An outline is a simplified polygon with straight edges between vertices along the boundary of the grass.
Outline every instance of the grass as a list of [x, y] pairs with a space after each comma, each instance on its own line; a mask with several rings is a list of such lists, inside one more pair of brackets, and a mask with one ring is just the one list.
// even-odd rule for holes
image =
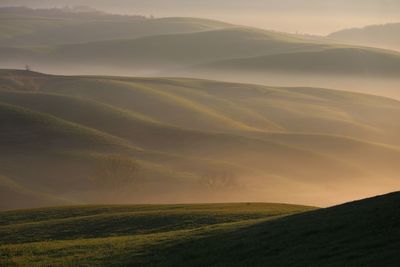
[[[391, 194], [329, 208], [260, 223], [229, 233], [207, 237], [195, 242], [187, 242], [168, 248], [161, 252], [156, 252], [149, 257], [155, 266], [173, 266], [173, 263], [184, 262], [185, 265], [198, 266], [247, 266], [264, 266], [268, 264], [275, 266], [343, 266], [343, 263], [347, 266], [396, 266], [400, 259], [397, 253], [399, 228], [400, 219], [398, 215], [399, 207], [399, 193]], [[212, 246], [212, 253], [208, 250]]]
[[[276, 204], [247, 203], [239, 204], [228, 204], [147, 206], [94, 206], [12, 211], [2, 213], [3, 221], [0, 227], [2, 234], [0, 249], [0, 262], [12, 266], [77, 266], [243, 266], [247, 265], [256, 266], [344, 266], [396, 266], [400, 259], [397, 252], [400, 217], [398, 216], [400, 192], [335, 206], [331, 208], [314, 210], [310, 207]], [[101, 221], [103, 215], [111, 215], [111, 220]], [[43, 226], [50, 224], [59, 230]], [[37, 230], [42, 225], [45, 232]], [[155, 215], [159, 216], [160, 220], [154, 219]], [[69, 223], [63, 224], [63, 220]]]
[[1, 235], [0, 258], [0, 263], [7, 264], [16, 264], [24, 266], [29, 264], [67, 266], [77, 264], [81, 265], [108, 264], [122, 265], [129, 258], [136, 255], [145, 255], [145, 250], [151, 247], [156, 247], [189, 239], [208, 235], [215, 232], [228, 231], [256, 223], [262, 220], [267, 220], [285, 215], [315, 209], [310, 207], [283, 204], [239, 203], [236, 204], [163, 205], [109, 206], [82, 206], [1, 212], [0, 228]]

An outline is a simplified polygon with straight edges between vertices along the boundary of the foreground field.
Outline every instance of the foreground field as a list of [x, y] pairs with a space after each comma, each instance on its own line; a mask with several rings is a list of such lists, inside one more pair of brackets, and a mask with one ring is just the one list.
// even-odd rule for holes
[[400, 259], [398, 252], [400, 229], [400, 192], [386, 195], [325, 209], [315, 209], [310, 207], [276, 204], [235, 204], [140, 206], [91, 206], [12, 211], [0, 213], [0, 266], [7, 266], [259, 266], [398, 266]]
[[173, 205], [107, 206], [88, 206], [11, 211], [0, 213], [0, 265], [47, 266], [61, 265], [61, 266], [102, 264], [106, 266], [115, 265], [123, 265], [127, 263], [149, 263], [149, 253], [161, 249], [167, 248], [173, 245], [207, 236], [231, 231], [260, 222], [295, 213], [302, 212], [315, 209], [311, 207], [293, 205], [248, 203], [243, 204]]

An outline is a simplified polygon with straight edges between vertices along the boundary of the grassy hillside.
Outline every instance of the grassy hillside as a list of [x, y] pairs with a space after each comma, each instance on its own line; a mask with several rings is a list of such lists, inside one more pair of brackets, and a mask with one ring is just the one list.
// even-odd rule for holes
[[[158, 233], [178, 230], [193, 229], [209, 225], [213, 225], [275, 217], [315, 209], [311, 207], [297, 205], [277, 204], [247, 203], [249, 204], [204, 204], [182, 205], [131, 205], [119, 206], [115, 205], [105, 206], [74, 206], [62, 208], [46, 208], [30, 210], [22, 210], [2, 212], [2, 217], [0, 222], [2, 235], [1, 242], [14, 244], [50, 240], [66, 240], [103, 237]], [[89, 229], [94, 230], [94, 226], [100, 228], [95, 231], [88, 231]], [[65, 232], [67, 228], [71, 229], [69, 233]], [[12, 237], [19, 236], [18, 241]]]
[[361, 28], [346, 29], [329, 34], [327, 37], [333, 40], [367, 46], [372, 46], [384, 48], [389, 49], [400, 50], [400, 23], [389, 23], [391, 24], [376, 25], [372, 25]]
[[[187, 238], [203, 236], [222, 231], [237, 229], [260, 222], [295, 213], [311, 210], [315, 208], [303, 206], [282, 204], [242, 203], [244, 204], [159, 205], [93, 206], [77, 206], [73, 207], [10, 211], [1, 213], [0, 228], [0, 265], [37, 266], [50, 265], [55, 266], [78, 265], [109, 265], [112, 257], [114, 265], [136, 264], [130, 261], [132, 256], [146, 255], [150, 247], [163, 247], [168, 244], [173, 244]], [[30, 246], [36, 246], [35, 252], [31, 250]], [[29, 255], [25, 253], [29, 251], [33, 253]], [[80, 252], [75, 251], [79, 247]]]
[[[261, 266], [268, 264], [276, 266], [304, 266], [311, 262], [319, 266], [341, 266], [345, 263], [349, 266], [395, 266], [399, 261], [397, 250], [398, 245], [399, 203], [399, 192], [349, 203], [330, 208], [315, 210], [309, 207], [275, 204], [232, 204], [153, 206], [92, 206], [12, 211], [1, 213], [0, 229], [2, 241], [0, 262], [10, 265], [29, 266], [50, 265], [54, 266], [79, 265], [120, 266], [132, 265], [159, 266], [242, 266], [246, 265]], [[303, 212], [288, 217], [287, 214]]]
[[75, 198], [69, 194], [73, 192], [86, 191], [88, 187], [94, 187], [88, 176], [91, 172], [86, 167], [97, 164], [95, 156], [86, 155], [87, 151], [101, 155], [105, 153], [114, 153], [118, 151], [127, 153], [137, 151], [132, 147], [128, 146], [125, 141], [102, 132], [60, 119], [53, 116], [19, 107], [0, 103], [1, 137], [0, 146], [2, 151], [1, 156], [0, 172], [3, 176], [0, 185], [2, 193], [0, 197], [3, 209], [31, 206], [40, 206], [52, 204], [73, 203]]
[[79, 13], [65, 12], [61, 9], [29, 9], [21, 7], [22, 8], [0, 8], [0, 19], [2, 22], [0, 26], [0, 46], [7, 46], [56, 45], [70, 43], [81, 43], [93, 41], [134, 38], [153, 35], [193, 32], [229, 27], [229, 24], [212, 20], [191, 18], [172, 18], [152, 19], [140, 16], [131, 16], [113, 15], [99, 12], [83, 13]]
[[311, 263], [320, 266], [378, 266], [396, 266], [400, 260], [397, 250], [399, 243], [397, 237], [400, 233], [398, 226], [400, 222], [399, 211], [400, 192], [354, 202], [334, 207], [301, 214], [261, 223], [240, 230], [204, 238], [195, 242], [189, 241], [176, 245], [161, 252], [150, 253], [149, 259], [154, 256], [149, 262], [157, 266], [163, 266], [161, 262], [169, 262], [164, 266], [171, 266], [175, 263], [184, 261], [186, 265], [197, 266], [223, 266], [227, 264], [231, 266], [264, 266], [268, 264], [275, 266], [304, 266]]
[[[265, 132], [291, 132], [328, 134], [348, 136], [386, 143], [396, 142], [396, 135], [400, 124], [392, 119], [399, 113], [399, 102], [386, 98], [334, 90], [311, 88], [282, 88], [192, 79], [156, 78], [93, 77], [83, 77], [49, 76], [31, 72], [5, 71], [0, 76], [4, 88], [10, 92], [2, 92], [3, 101], [22, 105], [71, 120], [78, 120], [82, 123], [100, 124], [101, 119], [95, 117], [96, 112], [105, 115], [101, 116], [109, 123], [116, 120], [116, 115], [132, 122], [125, 125], [133, 124], [133, 120], [156, 127], [172, 126], [203, 131], [234, 133]], [[62, 106], [75, 106], [77, 110], [85, 109], [92, 110], [91, 118], [84, 118], [79, 114]], [[110, 119], [106, 117], [105, 113], [112, 113]]]
[[376, 50], [365, 48], [343, 47], [341, 48], [331, 48], [318, 51], [304, 52], [294, 52], [247, 58], [226, 60], [203, 65], [199, 68], [205, 70], [210, 69], [216, 71], [224, 71], [229, 72], [233, 71], [256, 72], [274, 72], [283, 73], [287, 72], [300, 74], [305, 73], [336, 75], [361, 75], [366, 76], [373, 75], [398, 77], [400, 70], [400, 53], [381, 50]]
[[[106, 203], [128, 202], [153, 203], [220, 201], [257, 201], [292, 202], [316, 205], [326, 205], [395, 189], [399, 184], [397, 177], [400, 154], [398, 136], [400, 125], [396, 118], [400, 115], [400, 105], [398, 101], [380, 97], [332, 90], [312, 88], [279, 88], [193, 79], [163, 78], [91, 77], [55, 76], [23, 71], [1, 70], [0, 75], [1, 84], [0, 97], [5, 107], [16, 109], [25, 114], [36, 114], [20, 118], [7, 111], [4, 115], [2, 151], [11, 151], [0, 155], [2, 160], [0, 174], [27, 189], [63, 198], [76, 203], [95, 203], [100, 200]], [[19, 153], [17, 147], [30, 149], [24, 154]], [[349, 189], [350, 183], [359, 185], [358, 190]], [[327, 195], [332, 196], [326, 203]]]
[[0, 118], [2, 122], [2, 132], [1, 145], [13, 148], [21, 146], [25, 148], [32, 146], [42, 146], [44, 142], [48, 144], [53, 144], [58, 147], [66, 147], [70, 148], [79, 147], [87, 147], [97, 146], [102, 147], [123, 145], [122, 141], [108, 136], [103, 133], [64, 121], [55, 117], [43, 114], [11, 105], [5, 104], [0, 104]]
[[[139, 200], [150, 191], [165, 190], [164, 194], [157, 198], [157, 193], [146, 201], [155, 202], [159, 199], [167, 200], [175, 190], [182, 190], [182, 195], [196, 184], [196, 173], [194, 165], [199, 168], [205, 164], [201, 160], [189, 159], [183, 159], [179, 157], [140, 149], [128, 141], [99, 130], [58, 118], [54, 116], [7, 104], [0, 104], [0, 119], [2, 123], [2, 129], [0, 146], [3, 153], [1, 155], [0, 173], [4, 176], [0, 186], [3, 193], [0, 198], [2, 205], [2, 209], [65, 203], [79, 203], [95, 202], [100, 199], [104, 202], [111, 202], [119, 198], [122, 203], [129, 198]], [[170, 161], [180, 164], [187, 164], [192, 173], [174, 169]], [[227, 168], [224, 164], [216, 162], [206, 165], [222, 168]], [[133, 192], [137, 192], [134, 197], [128, 196]], [[71, 107], [64, 106], [65, 110]]]

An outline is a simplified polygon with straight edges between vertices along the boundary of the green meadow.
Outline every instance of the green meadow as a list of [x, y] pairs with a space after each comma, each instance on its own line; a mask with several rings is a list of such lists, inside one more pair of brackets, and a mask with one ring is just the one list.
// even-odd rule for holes
[[0, 213], [0, 265], [5, 266], [247, 266], [307, 266], [310, 262], [319, 266], [342, 266], [343, 262], [348, 266], [395, 266], [399, 259], [398, 251], [399, 239], [399, 192], [387, 195], [350, 203], [326, 209], [284, 204], [243, 203], [231, 204], [161, 205], [89, 206], [80, 206], [10, 211]]

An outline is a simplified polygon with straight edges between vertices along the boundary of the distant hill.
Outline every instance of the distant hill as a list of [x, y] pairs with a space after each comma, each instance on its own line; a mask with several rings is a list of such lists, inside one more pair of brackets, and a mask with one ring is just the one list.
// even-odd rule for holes
[[201, 65], [196, 68], [204, 70], [224, 71], [267, 72], [276, 72], [280, 73], [284, 72], [302, 74], [312, 73], [316, 74], [343, 75], [389, 76], [396, 77], [400, 74], [400, 53], [395, 52], [364, 48], [344, 47], [333, 47], [315, 51], [306, 51], [294, 52], [264, 56], [236, 59], [232, 59]]
[[[26, 71], [0, 70], [0, 89], [2, 128], [0, 163], [0, 175], [4, 178], [3, 187], [7, 192], [16, 191], [25, 196], [23, 201], [2, 201], [5, 208], [31, 207], [61, 203], [151, 203], [264, 200], [325, 205], [357, 197], [393, 190], [399, 185], [397, 177], [400, 154], [398, 135], [400, 110], [399, 102], [388, 98], [318, 88], [283, 88], [182, 78], [142, 78], [91, 76], [55, 76]], [[358, 190], [349, 189], [349, 183], [359, 185]], [[40, 201], [33, 201], [38, 195], [47, 196]], [[324, 193], [317, 196], [315, 189]]]
[[334, 40], [342, 42], [346, 42], [360, 45], [369, 46], [379, 47], [383, 48], [396, 50], [400, 51], [400, 23], [392, 23], [388, 24], [378, 25], [373, 25], [367, 26], [363, 28], [358, 28], [346, 29], [329, 34], [327, 37]]
[[21, 46], [44, 45], [55, 45], [71, 43], [81, 43], [105, 40], [120, 39], [127, 39], [160, 34], [185, 33], [224, 28], [229, 26], [229, 24], [213, 20], [190, 18], [163, 18], [159, 19], [149, 18], [142, 16], [132, 16], [114, 15], [95, 11], [87, 12], [77, 12], [73, 10], [57, 9], [31, 9], [23, 7], [6, 8], [0, 8], [0, 19], [2, 22], [0, 26], [0, 46]]
[[[129, 16], [115, 15], [94, 11], [77, 11], [73, 9], [40, 9], [18, 8], [0, 8], [0, 19], [5, 22], [0, 25], [0, 68], [19, 68], [28, 64], [38, 70], [55, 73], [80, 74], [101, 74], [159, 76], [179, 76], [202, 77], [205, 71], [208, 77], [221, 79], [230, 68], [237, 70], [236, 77], [246, 78], [249, 72], [257, 71], [261, 74], [275, 76], [277, 72], [285, 76], [287, 81], [293, 73], [306, 74], [310, 80], [319, 80], [311, 75], [327, 76], [347, 74], [346, 80], [350, 76], [374, 79], [382, 77], [396, 78], [399, 76], [400, 54], [392, 51], [340, 44], [332, 38], [314, 37], [264, 30], [250, 27], [234, 25], [218, 21], [196, 18], [150, 18], [139, 16]], [[322, 81], [318, 86], [327, 87]], [[201, 72], [197, 67], [201, 64]], [[261, 79], [252, 79], [257, 82]]]
[[149, 205], [77, 206], [0, 212], [0, 265], [11, 265], [16, 262], [21, 265], [46, 265], [157, 266], [180, 266], [184, 265], [197, 266], [303, 266], [311, 264], [322, 266], [396, 266], [400, 260], [398, 252], [399, 243], [400, 203], [400, 192], [352, 202], [324, 209], [295, 205], [259, 203], [182, 205]]
[[[3, 65], [22, 66], [26, 64], [50, 70], [73, 69], [77, 72], [96, 73], [102, 70], [125, 73], [130, 72], [156, 75], [182, 75], [182, 71], [188, 75], [196, 75], [199, 64], [202, 71], [206, 70], [216, 74], [233, 69], [239, 72], [257, 71], [267, 73], [277, 72], [287, 74], [294, 73], [328, 75], [350, 75], [376, 77], [380, 76], [389, 77], [397, 77], [400, 72], [400, 53], [392, 51], [335, 44], [317, 39], [238, 26], [185, 33], [171, 33], [165, 32], [160, 35], [156, 33], [150, 36], [99, 41], [83, 43], [40, 46], [29, 46], [23, 47], [3, 45], [0, 49], [0, 54], [3, 59]], [[159, 19], [160, 22], [169, 24], [168, 20], [182, 20], [187, 22], [191, 19]]]
[[[169, 34], [165, 32], [161, 34], [138, 38], [108, 40], [104, 41], [41, 47], [28, 47], [20, 48], [13, 46], [0, 48], [0, 53], [4, 61], [27, 63], [34, 65], [56, 64], [60, 66], [74, 65], [79, 66], [105, 66], [129, 69], [152, 69], [161, 71], [183, 68], [191, 65], [223, 59], [285, 53], [289, 51], [310, 51], [321, 50], [329, 45], [310, 39], [306, 39], [293, 35], [279, 33], [244, 27], [237, 26], [220, 29], [187, 33]], [[172, 19], [163, 19], [167, 21]]]

